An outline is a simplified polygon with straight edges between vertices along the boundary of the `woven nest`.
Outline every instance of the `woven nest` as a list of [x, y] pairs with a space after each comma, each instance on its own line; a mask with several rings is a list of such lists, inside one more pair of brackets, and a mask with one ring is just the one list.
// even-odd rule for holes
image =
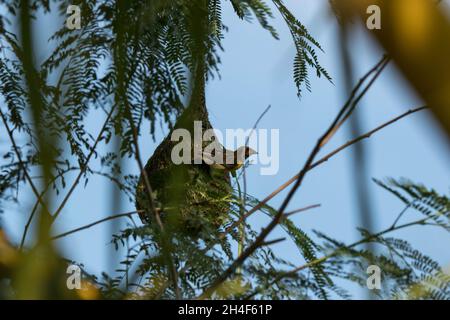
[[[150, 182], [153, 192], [153, 198], [155, 206], [159, 211], [164, 224], [177, 230], [198, 236], [202, 233], [208, 234], [223, 225], [228, 219], [232, 191], [229, 174], [222, 171], [218, 173], [206, 164], [187, 164], [175, 165], [171, 159], [172, 148], [177, 142], [170, 141], [172, 130], [157, 148], [145, 166], [145, 170]], [[177, 122], [174, 128], [192, 128], [193, 120], [201, 119], [203, 130], [212, 128], [205, 108], [199, 109], [203, 112], [195, 112], [191, 108], [187, 108]], [[149, 197], [145, 187], [142, 174], [138, 183], [136, 194], [136, 209], [145, 211], [141, 215], [141, 219], [148, 223], [152, 214], [149, 204]]]

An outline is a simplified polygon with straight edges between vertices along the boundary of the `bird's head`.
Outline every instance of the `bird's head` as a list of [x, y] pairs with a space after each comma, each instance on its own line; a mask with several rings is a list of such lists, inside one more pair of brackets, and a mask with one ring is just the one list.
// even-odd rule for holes
[[247, 158], [255, 154], [257, 154], [257, 151], [247, 146], [243, 148], [245, 148], [245, 158]]
[[247, 146], [241, 146], [236, 150], [237, 156], [238, 159], [242, 159], [244, 160], [255, 154], [257, 154], [257, 151]]

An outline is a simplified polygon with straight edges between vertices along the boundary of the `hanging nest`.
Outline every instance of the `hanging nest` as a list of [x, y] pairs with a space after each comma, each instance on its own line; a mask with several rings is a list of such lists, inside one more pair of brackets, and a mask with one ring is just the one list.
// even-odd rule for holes
[[[211, 235], [228, 220], [232, 195], [232, 191], [229, 173], [215, 170], [205, 163], [197, 164], [185, 164], [175, 165], [171, 159], [172, 149], [179, 141], [170, 141], [173, 130], [181, 128], [188, 130], [193, 138], [194, 121], [202, 121], [202, 131], [212, 129], [204, 101], [204, 89], [201, 90], [200, 99], [191, 99], [191, 104], [178, 119], [174, 127], [157, 148], [144, 167], [153, 191], [153, 202], [159, 213], [165, 227], [199, 237]], [[143, 175], [141, 173], [136, 192], [136, 208], [143, 211], [140, 218], [146, 223], [151, 222], [153, 214], [150, 209], [149, 196], [144, 183]], [[204, 147], [211, 142], [202, 142]], [[191, 141], [192, 149], [195, 144]]]

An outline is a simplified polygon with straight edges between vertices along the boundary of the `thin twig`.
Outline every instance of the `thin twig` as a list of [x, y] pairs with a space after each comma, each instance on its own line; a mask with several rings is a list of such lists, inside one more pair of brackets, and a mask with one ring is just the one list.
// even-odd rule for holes
[[21, 251], [23, 249], [26, 239], [27, 234], [30, 226], [38, 207], [40, 202], [37, 200], [34, 205], [27, 221], [24, 227], [24, 230], [22, 234], [21, 242], [19, 247], [19, 251]]
[[137, 214], [141, 212], [142, 211], [130, 211], [132, 212], [123, 213], [109, 216], [105, 218], [96, 221], [81, 227], [65, 232], [56, 236], [51, 237], [51, 240], [54, 240], [62, 238], [80, 231], [88, 229], [94, 226], [107, 221], [123, 217], [129, 217], [135, 214]]
[[[358, 137], [347, 142], [326, 155], [317, 161], [312, 164], [307, 170], [309, 171], [322, 164], [326, 162], [331, 158], [343, 150], [362, 140], [369, 138], [375, 133], [396, 122], [403, 118], [420, 111], [428, 108], [424, 106], [414, 109], [410, 110], [386, 122], [372, 130]], [[299, 174], [297, 174], [291, 178], [279, 187], [246, 213], [243, 218], [238, 220], [227, 228], [227, 232], [231, 230], [238, 225], [245, 219], [260, 209], [269, 201], [281, 192], [298, 179]]]
[[266, 241], [261, 244], [261, 246], [271, 246], [271, 245], [279, 243], [284, 241], [287, 239], [284, 237], [280, 237], [282, 238], [278, 238], [273, 240]]
[[[321, 149], [334, 134], [336, 132], [335, 128], [339, 125], [341, 119], [346, 119], [346, 113], [350, 110], [354, 110], [357, 103], [373, 84], [383, 70], [387, 63], [387, 58], [385, 55], [378, 64], [367, 73], [370, 75], [376, 73], [353, 103], [353, 97], [359, 89], [360, 85], [357, 85], [351, 96], [347, 102], [342, 108], [332, 123], [322, 136], [318, 140], [315, 146], [308, 157], [302, 169], [299, 173], [298, 178], [281, 205], [277, 213], [271, 221], [259, 234], [256, 238], [238, 258], [234, 260], [228, 268], [220, 275], [213, 282], [203, 293], [199, 298], [201, 299], [210, 296], [228, 277], [234, 273], [236, 269], [242, 265], [248, 257], [256, 251], [275, 227], [279, 224], [283, 217], [286, 208], [304, 179], [309, 168], [313, 163], [314, 159]], [[367, 78], [368, 76], [363, 77]]]
[[13, 133], [10, 128], [8, 124], [7, 119], [0, 107], [0, 115], [4, 124], [10, 140], [13, 146], [14, 151], [18, 159], [20, 168], [24, 173], [25, 177], [27, 181], [30, 185], [34, 194], [39, 202], [45, 210], [49, 213], [48, 209], [39, 192], [32, 180], [22, 159], [21, 155], [14, 138]]
[[298, 209], [285, 213], [284, 217], [287, 218], [295, 214], [302, 212], [307, 211], [311, 209], [317, 208], [321, 206], [320, 204], [314, 204], [316, 205], [312, 205], [302, 208]]
[[[370, 75], [378, 70], [378, 68], [382, 67], [385, 62], [387, 63], [387, 59], [385, 55], [383, 58], [370, 70], [361, 78], [351, 93], [347, 101], [341, 109], [341, 111], [338, 115], [333, 123], [330, 128], [332, 128], [326, 135], [322, 142], [322, 145], [318, 147], [320, 148], [327, 143], [326, 142], [333, 136], [336, 131], [333, 127], [339, 126], [340, 121], [346, 111], [349, 107], [353, 110], [354, 108], [350, 107], [356, 95], [356, 94]], [[247, 213], [244, 217], [239, 219], [236, 223], [236, 225], [240, 224], [249, 216], [261, 208], [271, 199], [287, 187], [298, 179], [301, 173], [299, 173], [277, 189], [264, 199], [256, 206]], [[374, 83], [370, 82], [368, 86]], [[233, 225], [229, 228], [234, 227]]]
[[[309, 167], [308, 171], [326, 162], [331, 158], [340, 152], [358, 142], [367, 138], [369, 138], [375, 133], [396, 122], [405, 117], [422, 110], [427, 109], [427, 107], [422, 107], [410, 110], [391, 120], [366, 133], [363, 135], [351, 140], [329, 153], [313, 164]], [[236, 221], [231, 225], [225, 229], [225, 231], [219, 236], [222, 238], [235, 227], [242, 223], [244, 219], [260, 209], [269, 201], [285, 189], [291, 184], [298, 179], [298, 175], [296, 175], [290, 179], [278, 188], [249, 211], [243, 218]], [[180, 274], [188, 268], [186, 266], [180, 270]], [[207, 246], [207, 248], [203, 250], [205, 252], [211, 248]]]
[[[324, 139], [323, 139], [321, 147], [323, 147], [330, 140], [343, 124], [351, 115], [362, 98], [368, 91], [384, 69], [390, 61], [389, 57], [385, 55], [376, 66], [372, 68], [366, 75], [361, 78], [356, 86], [352, 91], [349, 98], [336, 119], [332, 129]], [[366, 80], [374, 73], [376, 73], [358, 96], [355, 96]]]
[[[253, 133], [256, 129], [258, 127], [259, 123], [268, 111], [270, 110], [271, 106], [272, 105], [268, 105], [268, 106], [261, 114], [256, 121], [250, 132], [250, 133], [247, 137], [245, 143], [245, 147], [248, 147], [248, 144], [251, 137]], [[247, 194], [247, 190], [246, 171], [246, 166], [243, 166], [243, 168], [242, 172], [243, 178], [244, 194]], [[244, 209], [245, 207], [245, 198], [244, 200]]]
[[[37, 211], [38, 206], [40, 202], [37, 200], [34, 205], [27, 221], [24, 227], [24, 229], [20, 245], [19, 250], [22, 250], [25, 243], [28, 231], [34, 217]], [[73, 167], [72, 167], [54, 177], [52, 180], [41, 193], [41, 197], [43, 197], [48, 190], [52, 183], [54, 183], [58, 178], [63, 176], [66, 173], [72, 170], [75, 170], [79, 168]]]
[[289, 271], [280, 274], [273, 280], [267, 284], [264, 288], [260, 288], [256, 289], [253, 293], [245, 297], [244, 299], [250, 299], [262, 291], [266, 288], [271, 287], [279, 281], [286, 277], [294, 275], [300, 271], [307, 269], [322, 263], [335, 256], [339, 254], [344, 249], [351, 249], [357, 246], [371, 241], [381, 236], [394, 231], [416, 225], [422, 225], [427, 223], [425, 222], [433, 217], [427, 217], [412, 222], [406, 223], [402, 225], [396, 226], [392, 226], [382, 231], [375, 234], [370, 235], [362, 239], [347, 246], [341, 247], [329, 254], [300, 266]]
[[[242, 252], [245, 244], [245, 223], [243, 223], [239, 226], [238, 237], [238, 243], [237, 256], [241, 255]], [[235, 178], [238, 190], [239, 202], [239, 216], [244, 216], [245, 206], [244, 202], [245, 198], [246, 197], [242, 195], [241, 189], [238, 177]], [[240, 274], [241, 272], [240, 268], [237, 269], [237, 274]]]
[[[240, 207], [240, 217], [243, 217], [245, 215], [246, 199], [247, 191], [246, 166], [244, 165], [242, 170], [243, 184], [244, 197], [241, 198]], [[259, 123], [265, 115], [270, 109], [272, 105], [268, 105], [268, 106], [261, 114], [256, 121], [245, 142], [245, 147], [248, 147], [249, 142], [251, 137], [253, 133], [256, 129], [258, 127]], [[240, 255], [245, 244], [245, 217], [242, 222], [243, 222], [240, 226], [240, 244], [238, 252], [238, 255]], [[241, 197], [241, 193], [239, 189], [239, 195]]]
[[59, 206], [52, 217], [51, 225], [57, 219], [61, 212], [64, 207], [79, 183], [81, 178], [88, 168], [88, 164], [90, 160], [95, 153], [98, 143], [102, 140], [103, 134], [106, 129], [110, 119], [112, 116], [115, 109], [116, 105], [113, 105], [105, 120], [103, 125], [84, 163], [80, 168], [80, 172], [79, 173], [68, 192]]
[[[407, 116], [428, 108], [426, 107], [421, 107], [414, 109], [410, 110], [395, 118], [387, 122], [368, 132], [361, 136], [349, 141], [338, 148], [329, 153], [313, 164], [309, 167], [308, 171], [326, 162], [341, 151], [362, 140], [368, 138], [375, 133]], [[244, 218], [246, 218], [263, 207], [266, 203], [278, 194], [292, 183], [298, 179], [298, 174], [290, 179], [288, 181], [278, 188], [256, 206], [251, 209], [245, 216]], [[240, 219], [225, 229], [225, 231], [221, 235], [222, 238], [229, 232], [244, 220]], [[206, 251], [210, 248], [208, 247], [203, 251]]]

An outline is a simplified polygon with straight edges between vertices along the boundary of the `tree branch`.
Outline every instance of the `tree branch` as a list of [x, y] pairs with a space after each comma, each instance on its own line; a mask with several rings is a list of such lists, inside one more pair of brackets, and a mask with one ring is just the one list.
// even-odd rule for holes
[[[231, 275], [243, 264], [245, 260], [259, 248], [266, 238], [282, 219], [286, 208], [301, 184], [309, 168], [313, 163], [314, 159], [321, 149], [331, 138], [342, 124], [342, 120], [346, 120], [354, 109], [363, 96], [373, 84], [389, 61], [387, 57], [383, 56], [379, 63], [366, 74], [360, 81], [351, 94], [347, 102], [342, 108], [332, 123], [322, 136], [318, 140], [315, 146], [308, 157], [302, 169], [299, 173], [297, 180], [280, 207], [277, 213], [270, 223], [266, 226], [249, 246], [238, 258], [234, 260], [228, 268], [220, 275], [216, 279], [203, 293], [199, 298], [202, 299], [209, 296]], [[373, 74], [375, 74], [360, 94], [354, 99], [358, 91], [368, 77]]]
[[[26, 238], [28, 231], [38, 207], [39, 203], [40, 203], [38, 199], [35, 203], [24, 228], [20, 245], [19, 250], [22, 250], [24, 245], [25, 245]], [[52, 183], [54, 183], [58, 178], [63, 176], [66, 173], [72, 170], [75, 170], [79, 168], [76, 168], [72, 167], [67, 170], [66, 170], [62, 173], [54, 177], [52, 180], [40, 194], [41, 197], [43, 197]]]
[[284, 217], [287, 218], [295, 214], [310, 210], [316, 208], [318, 208], [322, 205], [318, 204], [314, 204], [316, 205], [312, 205], [302, 208], [291, 211], [284, 214]]
[[[427, 109], [428, 107], [425, 106], [414, 109], [412, 109], [398, 116], [391, 120], [386, 122], [372, 130], [358, 137], [347, 142], [326, 155], [317, 161], [312, 164], [307, 170], [309, 171], [322, 164], [326, 162], [331, 158], [343, 150], [362, 140], [369, 138], [375, 133], [396, 122], [414, 113]], [[260, 209], [269, 201], [285, 189], [299, 178], [299, 173], [291, 178], [265, 198], [257, 205], [248, 211], [244, 216], [244, 217], [238, 220], [226, 229], [227, 232], [231, 230], [242, 222], [251, 215]]]
[[300, 271], [307, 269], [322, 263], [333, 257], [337, 255], [344, 249], [351, 249], [359, 245], [370, 242], [374, 239], [386, 234], [392, 232], [405, 228], [416, 225], [422, 225], [426, 223], [426, 222], [433, 217], [428, 217], [407, 223], [397, 226], [392, 225], [388, 228], [380, 232], [373, 234], [362, 239], [347, 246], [341, 247], [329, 254], [315, 260], [309, 262], [296, 268], [285, 272], [279, 275], [272, 281], [262, 288], [258, 288], [251, 294], [245, 297], [244, 299], [250, 299], [265, 289], [272, 286], [284, 278], [290, 276], [294, 275]]
[[141, 212], [142, 211], [130, 211], [132, 212], [123, 213], [109, 216], [105, 218], [96, 221], [84, 226], [71, 230], [50, 238], [52, 240], [56, 240], [67, 236], [80, 231], [88, 229], [94, 226], [107, 221], [123, 217], [129, 217], [135, 214], [137, 214]]
[[[349, 141], [326, 155], [319, 160], [315, 162], [309, 167], [308, 171], [326, 162], [341, 151], [347, 148], [360, 141], [370, 137], [375, 133], [396, 122], [407, 116], [428, 108], [426, 107], [421, 107], [414, 109], [410, 110], [404, 113], [366, 133], [356, 138]], [[243, 223], [244, 219], [248, 217], [255, 212], [262, 208], [266, 203], [277, 195], [287, 187], [291, 184], [298, 179], [299, 175], [297, 174], [273, 192], [263, 200], [256, 206], [251, 209], [244, 217], [237, 220], [231, 225], [224, 230], [226, 231], [220, 235], [223, 237], [234, 228], [240, 224]], [[187, 266], [179, 271], [182, 273], [187, 267]], [[315, 206], [309, 206], [311, 207], [302, 208], [305, 210]], [[204, 251], [206, 252], [211, 247], [207, 247]], [[285, 213], [284, 216], [292, 214], [291, 213]]]

